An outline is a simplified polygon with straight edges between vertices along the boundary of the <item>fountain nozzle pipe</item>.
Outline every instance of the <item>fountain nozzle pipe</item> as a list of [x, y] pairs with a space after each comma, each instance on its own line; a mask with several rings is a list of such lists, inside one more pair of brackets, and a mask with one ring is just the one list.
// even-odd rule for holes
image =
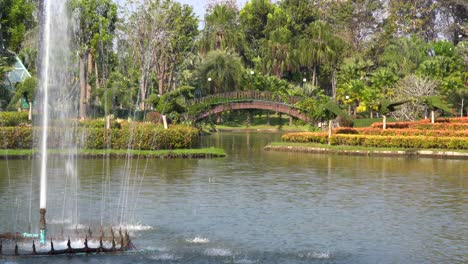
[[40, 232], [39, 236], [40, 238], [40, 242], [41, 244], [45, 244], [46, 242], [46, 222], [45, 218], [46, 210], [45, 208], [41, 208], [40, 211], [40, 224], [39, 222]]

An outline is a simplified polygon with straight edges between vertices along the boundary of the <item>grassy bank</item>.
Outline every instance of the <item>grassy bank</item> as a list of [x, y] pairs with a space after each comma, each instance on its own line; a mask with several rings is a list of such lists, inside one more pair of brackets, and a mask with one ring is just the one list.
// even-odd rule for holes
[[[316, 128], [299, 120], [295, 120], [292, 125], [289, 125], [289, 117], [285, 115], [280, 116], [273, 114], [267, 119], [266, 115], [257, 115], [251, 116], [250, 120], [247, 120], [247, 115], [243, 113], [244, 114], [238, 114], [234, 113], [223, 117], [223, 121], [217, 125], [215, 121], [213, 124], [208, 124], [208, 123], [203, 126], [203, 130], [208, 131], [218, 130], [219, 131], [273, 131], [307, 131], [316, 130]], [[214, 117], [213, 120], [217, 120]]]
[[271, 144], [265, 147], [265, 150], [291, 152], [302, 152], [325, 153], [330, 153], [350, 155], [382, 156], [425, 156], [430, 157], [453, 158], [468, 159], [468, 150], [458, 150], [436, 149], [426, 149], [404, 148], [389, 148], [367, 147], [356, 146], [334, 145], [315, 143], [304, 143], [282, 142], [272, 142]]
[[[200, 158], [223, 157], [227, 155], [223, 149], [215, 148], [203, 148], [201, 149], [185, 149], [163, 150], [134, 150], [112, 149], [84, 149], [78, 151], [78, 155], [85, 158], [90, 157], [109, 157], [124, 158], [128, 156], [134, 158]], [[6, 159], [7, 158], [31, 158], [38, 151], [34, 149], [0, 149], [0, 158]], [[56, 150], [52, 150], [51, 153], [59, 155], [64, 152]]]

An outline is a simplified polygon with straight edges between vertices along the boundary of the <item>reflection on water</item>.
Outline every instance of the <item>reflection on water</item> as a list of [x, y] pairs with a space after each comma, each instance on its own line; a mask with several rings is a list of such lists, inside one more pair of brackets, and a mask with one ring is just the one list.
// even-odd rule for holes
[[[203, 139], [202, 146], [221, 146], [229, 153], [226, 158], [199, 160], [135, 160], [132, 168], [141, 179], [141, 183], [131, 208], [136, 226], [151, 227], [146, 230], [133, 230], [134, 241], [141, 252], [123, 256], [73, 257], [54, 258], [54, 262], [161, 263], [462, 263], [468, 261], [466, 237], [468, 233], [467, 198], [468, 168], [465, 161], [457, 160], [368, 157], [276, 152], [265, 152], [262, 148], [272, 140], [279, 140], [279, 134], [216, 134]], [[9, 160], [0, 162], [0, 199], [5, 206], [0, 208], [0, 231], [20, 230], [27, 224], [30, 182], [30, 161]], [[79, 161], [81, 194], [79, 198], [81, 223], [85, 225], [100, 224], [103, 209], [112, 210], [113, 206], [103, 205], [102, 185], [107, 164], [113, 178], [106, 187], [111, 195], [118, 193], [124, 160], [108, 160], [86, 159]], [[14, 260], [25, 264], [30, 261]], [[39, 259], [37, 263], [50, 261]]]

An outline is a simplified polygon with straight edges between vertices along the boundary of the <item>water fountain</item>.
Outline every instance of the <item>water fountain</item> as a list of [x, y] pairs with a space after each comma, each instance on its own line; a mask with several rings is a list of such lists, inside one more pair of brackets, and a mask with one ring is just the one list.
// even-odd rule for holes
[[[78, 121], [78, 89], [72, 85], [75, 76], [69, 72], [75, 67], [70, 48], [70, 24], [65, 0], [44, 0], [42, 8], [40, 51], [40, 78], [39, 91], [36, 96], [36, 110], [39, 114], [34, 122], [34, 140], [39, 146], [38, 159], [34, 159], [32, 174], [40, 173], [39, 204], [39, 226], [33, 224], [35, 217], [30, 217], [30, 231], [22, 233], [16, 233], [0, 234], [0, 239], [15, 240], [32, 240], [32, 251], [27, 255], [49, 255], [83, 253], [113, 252], [127, 250], [133, 248], [128, 232], [123, 232], [120, 228], [118, 237], [114, 235], [114, 231], [110, 227], [110, 236], [105, 236], [103, 227], [101, 227], [99, 238], [91, 242], [91, 230], [85, 234], [77, 234], [73, 239], [69, 233], [68, 238], [64, 236], [64, 225], [70, 230], [80, 225], [79, 218], [78, 198], [79, 182], [77, 168], [78, 147], [75, 139], [79, 136]], [[53, 230], [60, 235], [48, 233], [49, 227], [45, 219], [59, 219], [61, 214], [61, 230]], [[48, 186], [50, 176], [63, 178], [60, 185]], [[62, 249], [55, 249], [53, 240], [64, 240], [67, 244], [62, 243]], [[20, 255], [16, 241], [13, 255]], [[39, 240], [41, 250], [36, 249], [35, 239]], [[2, 253], [2, 245], [0, 241], [0, 256]], [[48, 209], [48, 200], [53, 205]], [[46, 217], [47, 212], [53, 217]], [[62, 197], [56, 193], [63, 193]]]

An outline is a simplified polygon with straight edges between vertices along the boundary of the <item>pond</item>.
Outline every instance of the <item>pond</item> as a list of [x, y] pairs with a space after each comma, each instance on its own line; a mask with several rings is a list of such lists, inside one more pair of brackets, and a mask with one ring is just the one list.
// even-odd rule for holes
[[[131, 233], [138, 252], [115, 256], [100, 256], [46, 257], [34, 259], [34, 263], [294, 263], [466, 263], [468, 259], [468, 246], [466, 240], [468, 232], [468, 205], [466, 195], [468, 188], [468, 165], [462, 160], [426, 159], [349, 156], [303, 153], [266, 152], [262, 149], [265, 145], [280, 138], [280, 134], [244, 133], [222, 133], [204, 137], [200, 145], [222, 147], [227, 151], [228, 157], [212, 159], [132, 160], [132, 173], [127, 185], [135, 187], [124, 213], [117, 205], [119, 193], [125, 183], [122, 179], [128, 166], [123, 159], [80, 159], [79, 164], [78, 220], [83, 225], [99, 225], [125, 214], [135, 225]], [[0, 232], [19, 231], [27, 226], [29, 207], [38, 208], [34, 199], [30, 204], [29, 197], [37, 188], [31, 185], [31, 160], [2, 160], [0, 164]], [[62, 205], [64, 190], [49, 195], [48, 223], [66, 221]], [[31, 263], [31, 259], [0, 259], [0, 263]], [[51, 178], [51, 188], [60, 186], [60, 175]]]

